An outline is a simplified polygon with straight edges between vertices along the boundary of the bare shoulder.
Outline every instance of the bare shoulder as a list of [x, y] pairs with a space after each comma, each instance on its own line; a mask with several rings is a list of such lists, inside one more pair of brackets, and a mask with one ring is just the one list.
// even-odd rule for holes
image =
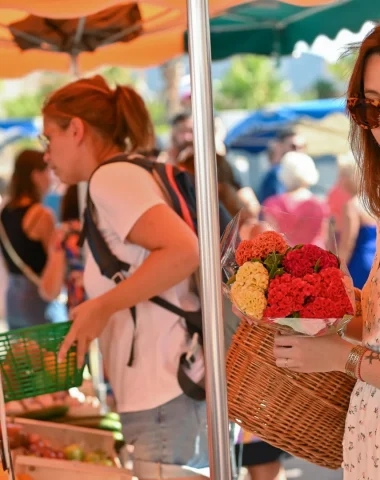
[[29, 238], [36, 240], [42, 240], [47, 237], [51, 235], [55, 223], [54, 216], [51, 210], [39, 203], [32, 206], [28, 211], [23, 220], [23, 229]]
[[344, 211], [348, 214], [353, 214], [360, 215], [361, 211], [361, 206], [357, 198], [358, 197], [351, 197], [346, 203], [344, 207]]

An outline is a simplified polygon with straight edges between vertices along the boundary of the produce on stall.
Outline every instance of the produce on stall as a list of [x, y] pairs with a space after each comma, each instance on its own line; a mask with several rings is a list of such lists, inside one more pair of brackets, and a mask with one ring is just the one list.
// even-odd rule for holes
[[101, 431], [42, 421], [20, 418], [16, 418], [7, 424], [7, 429], [16, 473], [32, 473], [36, 480], [44, 480], [54, 475], [55, 480], [66, 478], [77, 478], [81, 475], [81, 480], [96, 478], [115, 480], [132, 478], [129, 472], [121, 469], [121, 465], [114, 448], [115, 442], [112, 432]]

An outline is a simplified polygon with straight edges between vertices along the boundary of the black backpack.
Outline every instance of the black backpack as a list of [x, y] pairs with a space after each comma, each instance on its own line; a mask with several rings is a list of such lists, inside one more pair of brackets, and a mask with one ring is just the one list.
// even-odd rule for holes
[[[102, 168], [110, 164], [122, 162], [131, 163], [140, 167], [151, 173], [163, 192], [166, 199], [175, 211], [190, 227], [197, 234], [197, 219], [194, 177], [187, 172], [172, 165], [155, 162], [140, 156], [130, 157], [124, 154], [115, 157], [101, 164], [98, 168]], [[131, 266], [119, 260], [111, 251], [98, 228], [95, 220], [94, 211], [95, 207], [91, 199], [89, 182], [82, 235], [80, 242], [82, 246], [86, 239], [91, 252], [102, 274], [108, 278], [113, 280], [116, 284], [124, 280], [123, 271], [128, 272]], [[202, 318], [201, 310], [191, 312], [185, 311], [157, 295], [149, 300], [163, 308], [184, 318], [189, 336], [193, 339], [190, 351], [181, 355], [177, 376], [179, 384], [186, 395], [198, 401], [205, 400], [205, 393], [204, 386], [194, 383], [188, 376], [186, 371], [195, 360], [193, 352], [197, 344], [203, 345]], [[231, 219], [223, 205], [219, 204], [221, 236]], [[133, 365], [134, 357], [134, 341], [133, 341], [128, 364], [129, 368]], [[136, 329], [136, 307], [132, 307], [131, 311], [134, 325]]]

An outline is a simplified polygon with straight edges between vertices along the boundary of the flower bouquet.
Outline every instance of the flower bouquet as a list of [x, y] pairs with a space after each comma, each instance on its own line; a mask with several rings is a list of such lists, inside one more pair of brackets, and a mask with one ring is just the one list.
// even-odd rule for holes
[[[303, 374], [277, 368], [273, 353], [274, 334], [278, 331], [282, 333], [315, 336], [339, 333], [353, 316], [355, 308], [355, 294], [351, 279], [346, 268], [332, 251], [313, 244], [291, 244], [286, 235], [277, 232], [268, 224], [261, 222], [255, 226], [256, 234], [249, 240], [239, 240], [239, 217], [232, 221], [223, 238], [222, 247], [223, 291], [243, 316], [227, 355], [227, 378], [229, 417], [242, 428], [274, 446], [313, 463], [332, 469], [340, 468], [342, 460], [342, 442], [346, 415], [354, 382], [350, 377], [338, 372]], [[333, 235], [329, 244], [333, 245]]]
[[250, 240], [237, 241], [237, 248], [230, 244], [225, 249], [222, 264], [225, 276], [224, 291], [238, 310], [248, 319], [256, 323], [268, 324], [281, 330], [285, 327], [294, 333], [314, 336], [341, 332], [354, 315], [355, 305], [355, 296], [352, 281], [347, 270], [341, 263], [337, 255], [316, 245], [309, 244], [289, 245], [284, 235], [268, 229], [268, 225], [260, 223], [260, 233]]

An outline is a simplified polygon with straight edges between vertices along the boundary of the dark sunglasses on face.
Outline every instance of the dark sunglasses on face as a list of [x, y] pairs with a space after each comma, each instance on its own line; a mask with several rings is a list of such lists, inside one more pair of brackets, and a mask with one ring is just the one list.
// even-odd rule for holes
[[362, 97], [351, 97], [347, 99], [347, 108], [352, 118], [357, 124], [359, 126], [364, 129], [377, 129], [380, 125], [380, 100], [369, 99]]
[[49, 150], [50, 144], [50, 140], [46, 135], [42, 134], [40, 134], [39, 136], [38, 134], [38, 139], [43, 150], [46, 152]]

